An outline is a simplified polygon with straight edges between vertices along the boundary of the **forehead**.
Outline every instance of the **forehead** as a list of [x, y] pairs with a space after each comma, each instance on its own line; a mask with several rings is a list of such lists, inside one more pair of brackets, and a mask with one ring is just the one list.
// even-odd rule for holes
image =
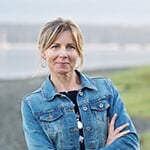
[[64, 31], [58, 35], [54, 41], [54, 43], [57, 42], [63, 42], [74, 43], [74, 41], [75, 43], [74, 38], [71, 31], [69, 30], [65, 30], [67, 31]]

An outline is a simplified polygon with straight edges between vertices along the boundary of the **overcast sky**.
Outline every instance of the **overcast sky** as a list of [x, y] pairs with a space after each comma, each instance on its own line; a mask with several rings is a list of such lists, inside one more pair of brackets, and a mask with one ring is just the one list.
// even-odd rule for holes
[[18, 22], [33, 23], [38, 23], [45, 22], [48, 20], [58, 17], [66, 17], [74, 20], [78, 22], [94, 23], [107, 24], [150, 24], [150, 0], [0, 0], [0, 22], [5, 22], [14, 23]]

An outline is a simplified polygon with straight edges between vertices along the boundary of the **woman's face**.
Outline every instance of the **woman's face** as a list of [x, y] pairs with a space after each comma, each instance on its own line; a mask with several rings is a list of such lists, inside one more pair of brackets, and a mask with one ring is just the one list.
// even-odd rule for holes
[[73, 72], [76, 66], [77, 66], [77, 62], [79, 58], [78, 51], [77, 53], [76, 45], [73, 39], [72, 35], [70, 31], [65, 31], [59, 35], [54, 42], [46, 51], [42, 52], [42, 56], [46, 61], [49, 67], [51, 73], [56, 74], [64, 74], [68, 73]]

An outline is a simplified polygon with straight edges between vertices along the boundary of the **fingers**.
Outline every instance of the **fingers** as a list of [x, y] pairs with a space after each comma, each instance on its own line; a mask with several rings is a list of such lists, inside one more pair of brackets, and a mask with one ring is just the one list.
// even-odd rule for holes
[[113, 116], [111, 121], [110, 124], [114, 126], [115, 122], [117, 118], [117, 114], [115, 112], [114, 116]]
[[129, 130], [121, 131], [124, 129], [128, 126], [130, 125], [127, 123], [122, 125], [120, 127], [116, 128], [114, 132], [116, 139], [121, 137], [129, 133], [131, 131]]
[[129, 123], [124, 124], [115, 129], [115, 123], [117, 118], [117, 114], [114, 114], [114, 115], [111, 120], [112, 121], [108, 122], [108, 135], [107, 139], [106, 144], [107, 145], [111, 143], [115, 140], [129, 133], [130, 131], [131, 130], [126, 130], [124, 131], [125, 128], [129, 126]]
[[113, 114], [115, 115], [113, 116], [109, 125], [109, 131], [114, 131], [115, 122], [117, 118], [117, 114]]
[[109, 130], [111, 131], [115, 131], [116, 134], [120, 132], [128, 126], [129, 126], [129, 123], [124, 124], [119, 127], [115, 129], [114, 130], [115, 126], [115, 123], [117, 118], [117, 114], [115, 113], [111, 120], [111, 122], [109, 124]]
[[127, 131], [123, 131], [116, 135], [116, 139], [121, 137], [129, 133], [131, 131], [129, 130], [125, 130]]
[[124, 124], [119, 127], [115, 129], [115, 133], [118, 134], [119, 133], [128, 126], [129, 126], [129, 123], [125, 123], [127, 124]]

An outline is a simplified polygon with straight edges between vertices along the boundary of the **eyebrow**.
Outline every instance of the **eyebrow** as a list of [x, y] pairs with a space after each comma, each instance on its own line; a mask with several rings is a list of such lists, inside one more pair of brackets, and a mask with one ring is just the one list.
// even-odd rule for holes
[[[68, 46], [68, 44], [76, 46], [76, 44], [74, 43], [67, 43]], [[55, 42], [50, 45], [57, 44], [61, 44], [56, 42], [55, 44]]]
[[75, 46], [77, 45], [74, 43], [67, 43]]

